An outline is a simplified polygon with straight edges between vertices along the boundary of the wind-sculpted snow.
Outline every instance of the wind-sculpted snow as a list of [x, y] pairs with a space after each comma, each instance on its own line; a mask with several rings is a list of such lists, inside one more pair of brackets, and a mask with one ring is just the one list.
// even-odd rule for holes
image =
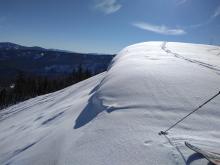
[[167, 128], [198, 106], [217, 93], [220, 89], [220, 76], [219, 72], [220, 64], [219, 47], [213, 46], [179, 43], [148, 42], [132, 45], [122, 50], [112, 61], [107, 72], [57, 92], [35, 98], [6, 109], [0, 113], [0, 164], [48, 164], [101, 165], [124, 164], [128, 165], [175, 164], [191, 165], [208, 164], [207, 160], [185, 147], [184, 141], [189, 141], [201, 145], [208, 146], [217, 152], [220, 147], [220, 110], [220, 96], [214, 99], [200, 110], [172, 129], [167, 136], [159, 136], [158, 132]]
[[[98, 85], [102, 79], [105, 73], [99, 75], [77, 84], [59, 91], [49, 94], [37, 97], [18, 104], [8, 108], [0, 112], [0, 164], [51, 164], [51, 162], [59, 163], [60, 160], [63, 156], [59, 154], [62, 148], [61, 146], [66, 144], [65, 138], [73, 129], [73, 123], [86, 104], [92, 92], [92, 87]], [[81, 133], [77, 133], [72, 139], [77, 138]], [[71, 134], [67, 142], [71, 141]]]

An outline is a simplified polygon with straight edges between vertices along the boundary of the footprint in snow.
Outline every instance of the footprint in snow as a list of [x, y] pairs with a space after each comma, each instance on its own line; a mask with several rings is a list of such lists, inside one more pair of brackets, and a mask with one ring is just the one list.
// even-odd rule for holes
[[148, 140], [144, 142], [144, 145], [147, 146], [151, 145], [153, 141], [152, 140]]

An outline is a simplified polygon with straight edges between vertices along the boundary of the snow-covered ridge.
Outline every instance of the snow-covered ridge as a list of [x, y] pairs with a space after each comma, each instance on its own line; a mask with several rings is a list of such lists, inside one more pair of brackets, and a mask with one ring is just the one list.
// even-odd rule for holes
[[101, 165], [124, 164], [128, 165], [165, 164], [207, 164], [206, 160], [197, 156], [184, 145], [184, 141], [189, 141], [202, 146], [218, 148], [220, 136], [219, 120], [220, 114], [219, 108], [220, 98], [218, 97], [205, 106], [199, 111], [171, 130], [168, 136], [159, 136], [158, 132], [165, 129], [215, 94], [220, 90], [220, 52], [219, 47], [193, 44], [162, 42], [146, 42], [130, 46], [122, 50], [112, 61], [107, 72], [57, 92], [37, 97], [6, 109], [0, 113], [0, 164], [52, 164], [72, 164], [81, 165], [90, 164]]
[[[146, 42], [132, 45], [124, 49], [113, 59], [105, 76], [91, 100], [92, 104], [94, 105], [96, 110], [99, 109], [98, 114], [104, 110], [111, 111], [129, 108], [137, 106], [141, 106], [142, 103], [137, 103], [137, 100], [135, 100], [135, 105], [131, 105], [131, 101], [127, 106], [127, 97], [134, 95], [137, 91], [141, 93], [144, 100], [142, 100], [144, 104], [147, 93], [144, 93], [143, 91], [146, 81], [143, 81], [138, 84], [138, 80], [143, 80], [144, 74], [149, 74], [148, 72], [152, 70], [153, 75], [157, 66], [160, 67], [167, 64], [167, 65], [164, 71], [167, 71], [167, 66], [168, 68], [171, 60], [173, 64], [174, 63], [185, 63], [190, 66], [202, 68], [204, 67], [210, 72], [220, 75], [220, 59], [219, 55], [220, 51], [220, 48], [216, 46], [210, 46], [198, 44], [175, 43], [157, 42]], [[179, 88], [184, 88], [182, 78], [187, 78], [182, 76], [180, 80], [176, 79], [179, 78], [177, 70], [172, 70], [170, 74], [168, 73], [162, 73], [163, 69], [159, 68], [158, 70], [160, 75], [167, 76], [171, 79], [167, 83], [174, 81], [180, 81]], [[218, 87], [213, 89], [213, 95], [220, 89], [220, 86], [216, 86]], [[131, 84], [133, 89], [130, 89], [130, 86], [124, 84]], [[122, 102], [119, 100], [126, 96]], [[206, 89], [209, 90], [215, 86], [214, 86]], [[176, 67], [181, 70], [181, 67]], [[190, 78], [191, 75], [186, 75]], [[142, 105], [145, 109], [146, 106]], [[189, 51], [183, 51], [185, 50], [191, 50]], [[174, 74], [177, 74], [177, 78]], [[173, 76], [173, 78], [168, 76]]]

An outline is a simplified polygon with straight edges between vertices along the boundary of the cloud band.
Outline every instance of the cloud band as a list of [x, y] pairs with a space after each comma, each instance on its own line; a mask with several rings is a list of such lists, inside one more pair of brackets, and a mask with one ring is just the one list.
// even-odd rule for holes
[[148, 23], [142, 22], [136, 22], [138, 23], [133, 23], [133, 26], [137, 27], [144, 30], [150, 31], [152, 32], [161, 34], [166, 35], [182, 35], [187, 33], [182, 29], [178, 28], [169, 28], [163, 25], [162, 26], [154, 25]]

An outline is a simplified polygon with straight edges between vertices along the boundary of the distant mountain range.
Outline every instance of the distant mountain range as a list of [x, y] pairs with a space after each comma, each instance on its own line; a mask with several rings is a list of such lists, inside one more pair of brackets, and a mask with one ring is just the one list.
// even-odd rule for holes
[[54, 76], [66, 75], [77, 69], [81, 65], [83, 69], [87, 69], [94, 74], [99, 73], [106, 70], [108, 66], [114, 55], [102, 54], [91, 54], [79, 53], [61, 50], [51, 49], [47, 49], [35, 46], [33, 47], [22, 46], [20, 45], [8, 42], [0, 42], [0, 83], [6, 81], [10, 80], [14, 78], [18, 71], [23, 71], [27, 73], [39, 75]]

